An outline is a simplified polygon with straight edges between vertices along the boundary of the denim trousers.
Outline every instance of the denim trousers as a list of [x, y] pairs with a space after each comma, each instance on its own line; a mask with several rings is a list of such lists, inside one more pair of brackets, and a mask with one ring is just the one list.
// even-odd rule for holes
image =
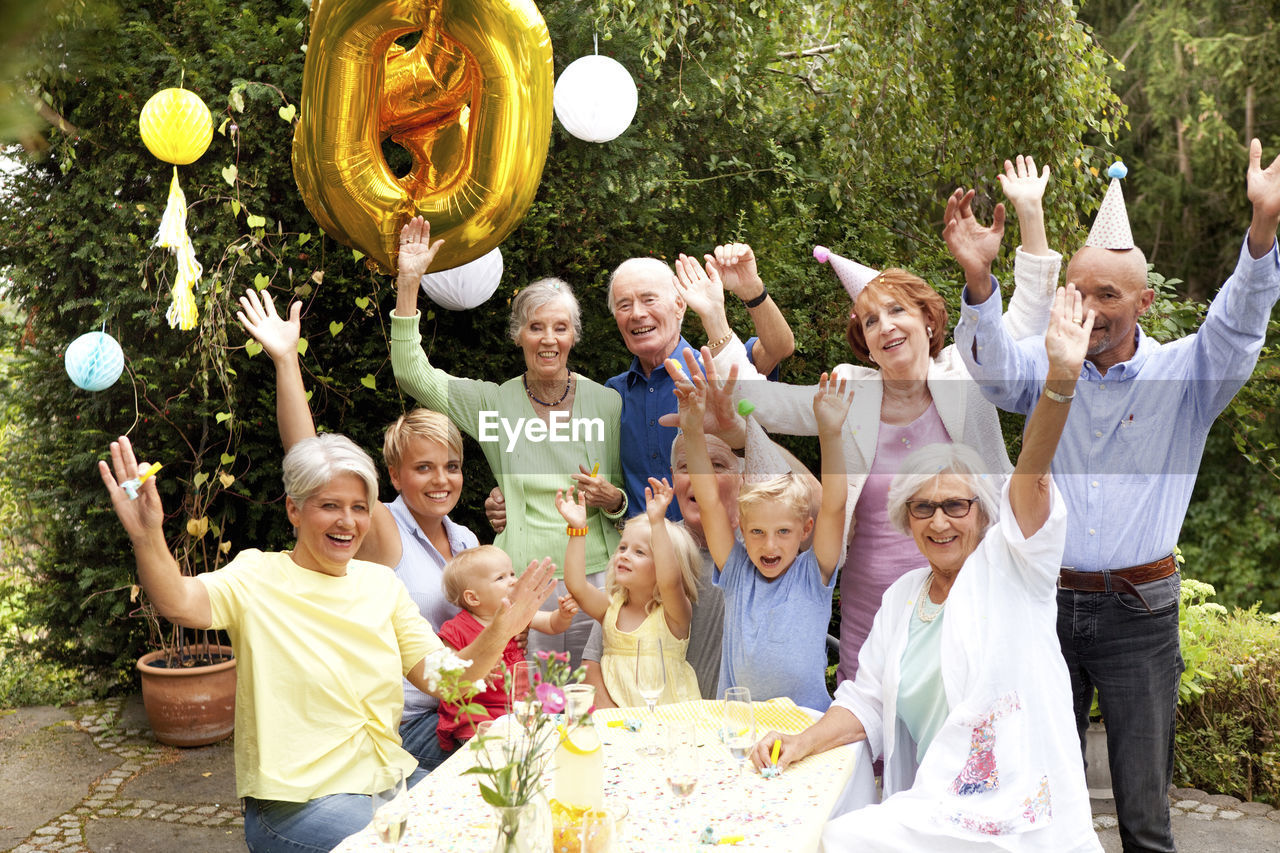
[[412, 719], [402, 721], [399, 730], [403, 748], [417, 758], [421, 769], [429, 773], [438, 767], [450, 754], [442, 750], [439, 744], [437, 735], [438, 711], [434, 709]]
[[[324, 796], [302, 803], [272, 800], [262, 800], [250, 797], [244, 798], [244, 829], [246, 845], [250, 853], [327, 853], [350, 835], [359, 831], [369, 824], [372, 818], [372, 799], [367, 795], [342, 793]], [[426, 777], [427, 772], [420, 768], [408, 778], [409, 788]]]
[[1074, 710], [1083, 754], [1094, 687], [1106, 729], [1109, 761], [1123, 851], [1174, 851], [1167, 793], [1173, 774], [1174, 731], [1179, 682], [1183, 668], [1178, 629], [1179, 575], [1137, 586], [1149, 609], [1135, 596], [1118, 591], [1088, 592], [1058, 589], [1058, 635], [1072, 685]]

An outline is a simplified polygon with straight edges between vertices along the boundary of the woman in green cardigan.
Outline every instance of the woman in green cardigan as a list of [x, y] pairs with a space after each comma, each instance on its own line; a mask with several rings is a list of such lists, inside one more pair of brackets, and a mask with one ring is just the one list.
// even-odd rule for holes
[[[509, 326], [511, 340], [523, 349], [526, 372], [501, 384], [452, 376], [432, 365], [421, 345], [417, 304], [420, 281], [443, 241], [431, 243], [429, 224], [416, 216], [401, 231], [396, 307], [391, 316], [391, 360], [398, 385], [425, 407], [446, 414], [462, 432], [476, 438], [506, 499], [507, 525], [494, 541], [519, 567], [548, 556], [558, 560], [565, 548], [565, 526], [553, 503], [556, 491], [573, 483], [588, 499], [587, 563], [589, 576], [598, 585], [620, 536], [614, 524], [627, 511], [619, 458], [621, 400], [617, 393], [569, 370], [567, 357], [581, 331], [580, 308], [568, 285], [557, 279], [542, 279], [527, 286], [514, 298]], [[564, 635], [529, 634], [531, 650], [569, 651], [576, 667], [592, 623], [582, 612]]]

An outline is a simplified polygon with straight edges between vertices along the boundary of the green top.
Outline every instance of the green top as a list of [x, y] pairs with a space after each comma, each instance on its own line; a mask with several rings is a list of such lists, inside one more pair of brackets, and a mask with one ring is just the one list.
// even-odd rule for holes
[[926, 612], [932, 611], [937, 613], [933, 621], [923, 622], [913, 608], [909, 629], [908, 641], [901, 660], [897, 714], [906, 724], [917, 746], [917, 762], [921, 762], [931, 743], [949, 714], [949, 707], [941, 675], [941, 638], [945, 613], [939, 612], [943, 605], [933, 605], [926, 593], [921, 593], [926, 602]]
[[[550, 427], [537, 416], [518, 376], [502, 384], [455, 377], [431, 365], [421, 343], [418, 314], [411, 318], [391, 314], [391, 360], [397, 384], [426, 408], [446, 414], [460, 430], [477, 440], [506, 500], [507, 525], [494, 542], [511, 557], [516, 572], [521, 573], [531, 560], [550, 556], [557, 563], [557, 577], [561, 577], [567, 539], [566, 524], [555, 507], [556, 490], [574, 484], [570, 477], [583, 464], [590, 471], [598, 462], [600, 475], [622, 489], [619, 449], [621, 397], [614, 391], [578, 375], [571, 414]], [[588, 511], [589, 534], [586, 538], [586, 563], [588, 575], [603, 571], [620, 538], [613, 517], [596, 508]]]

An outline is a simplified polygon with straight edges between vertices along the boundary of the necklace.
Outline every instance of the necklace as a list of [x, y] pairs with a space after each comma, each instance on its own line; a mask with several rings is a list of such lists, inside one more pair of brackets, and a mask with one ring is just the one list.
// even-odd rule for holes
[[572, 373], [567, 379], [564, 391], [558, 400], [553, 403], [548, 403], [536, 397], [528, 382], [527, 371], [522, 375], [522, 381], [524, 389], [531, 400], [547, 408], [553, 408], [561, 403], [566, 399], [572, 384]]
[[[928, 596], [933, 580], [933, 573], [930, 572], [920, 590], [917, 611], [917, 615], [920, 620], [925, 623], [929, 623], [935, 620], [942, 611], [945, 604], [945, 599], [941, 604], [933, 605]], [[933, 609], [926, 613], [926, 604], [927, 600]]]

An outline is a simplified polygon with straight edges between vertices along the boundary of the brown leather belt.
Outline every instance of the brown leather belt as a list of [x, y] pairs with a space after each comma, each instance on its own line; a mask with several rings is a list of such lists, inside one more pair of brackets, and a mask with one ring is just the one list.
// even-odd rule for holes
[[1058, 588], [1086, 592], [1104, 592], [1119, 591], [1137, 597], [1150, 613], [1151, 609], [1136, 587], [1140, 585], [1167, 578], [1177, 572], [1177, 565], [1175, 557], [1171, 554], [1154, 562], [1118, 570], [1090, 572], [1081, 572], [1065, 567], [1061, 569], [1058, 581]]

